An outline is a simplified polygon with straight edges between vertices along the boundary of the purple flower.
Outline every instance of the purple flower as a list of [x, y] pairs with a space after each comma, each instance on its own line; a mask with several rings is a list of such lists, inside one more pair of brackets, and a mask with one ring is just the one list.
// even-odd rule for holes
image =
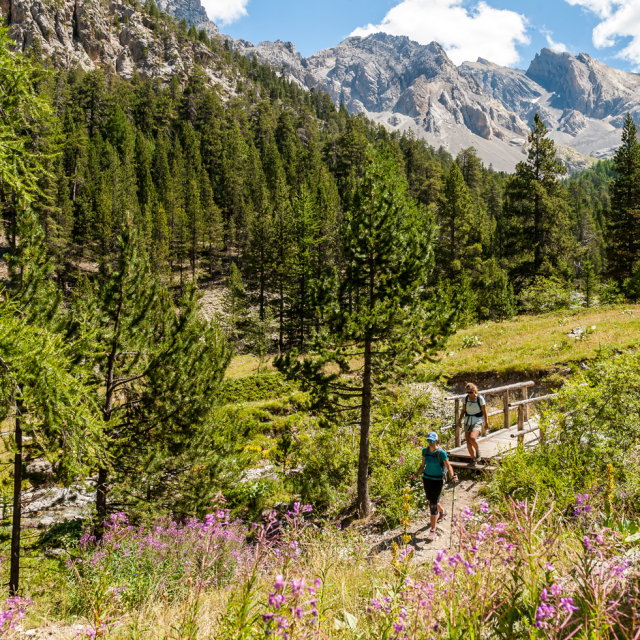
[[285, 584], [283, 575], [282, 574], [278, 574], [275, 579], [274, 584], [274, 589], [279, 590], [283, 588]]
[[571, 613], [577, 611], [578, 607], [575, 606], [572, 597], [568, 597], [566, 598], [561, 598], [560, 602], [560, 606], [565, 609], [566, 613]]

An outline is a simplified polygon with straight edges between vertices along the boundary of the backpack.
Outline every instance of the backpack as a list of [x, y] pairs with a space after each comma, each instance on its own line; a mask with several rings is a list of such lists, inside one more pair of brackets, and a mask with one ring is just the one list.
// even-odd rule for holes
[[430, 451], [428, 446], [423, 449], [423, 456], [425, 459], [430, 458], [436, 458], [442, 471], [442, 479], [446, 482], [448, 474], [448, 470], [438, 454], [444, 450], [439, 446], [433, 455]]
[[482, 418], [483, 417], [482, 406], [479, 401], [480, 395], [479, 393], [478, 393], [475, 401], [481, 409], [480, 412], [473, 414], [468, 413], [467, 410], [467, 402], [473, 402], [469, 400], [469, 395], [468, 393], [465, 397], [465, 424], [466, 422], [466, 418], [471, 417], [478, 417]]

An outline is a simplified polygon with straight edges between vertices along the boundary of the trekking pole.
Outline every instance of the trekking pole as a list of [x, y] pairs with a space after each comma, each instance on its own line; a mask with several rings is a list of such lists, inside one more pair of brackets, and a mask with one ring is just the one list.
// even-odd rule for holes
[[454, 521], [455, 493], [455, 483], [453, 488], [452, 503], [451, 513], [450, 528], [450, 539], [449, 550], [451, 550], [452, 546], [452, 537], [453, 531]]

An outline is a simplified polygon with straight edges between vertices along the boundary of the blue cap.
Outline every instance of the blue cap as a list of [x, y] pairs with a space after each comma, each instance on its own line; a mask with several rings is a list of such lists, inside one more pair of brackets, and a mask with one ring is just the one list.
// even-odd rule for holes
[[438, 435], [434, 432], [430, 432], [427, 436], [427, 442], [437, 442], [438, 438]]

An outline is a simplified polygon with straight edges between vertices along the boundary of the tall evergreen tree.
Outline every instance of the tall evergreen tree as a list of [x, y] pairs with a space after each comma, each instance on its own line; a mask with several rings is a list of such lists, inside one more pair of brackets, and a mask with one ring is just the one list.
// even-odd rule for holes
[[474, 242], [477, 231], [474, 227], [474, 211], [468, 188], [457, 163], [451, 166], [439, 199], [437, 208], [439, 228], [438, 239], [436, 247], [438, 263], [449, 276], [454, 278], [459, 276], [464, 264], [469, 262], [470, 255], [469, 251]]
[[[326, 294], [323, 317], [323, 330], [312, 346], [312, 354], [300, 360], [296, 351], [276, 357], [275, 366], [290, 376], [298, 378], [313, 391], [319, 406], [333, 399], [338, 409], [355, 409], [359, 417], [360, 437], [358, 472], [358, 509], [362, 518], [371, 514], [368, 484], [371, 412], [375, 388], [392, 379], [396, 382], [398, 375], [441, 347], [450, 327], [451, 316], [443, 313], [437, 303], [431, 307], [422, 293], [432, 264], [433, 226], [427, 221], [407, 194], [408, 186], [396, 163], [382, 152], [373, 152], [370, 148], [363, 175], [357, 182], [351, 209], [347, 210], [341, 231], [342, 249], [347, 267], [339, 282]], [[355, 377], [351, 367], [356, 357], [362, 364]], [[337, 364], [340, 372], [326, 373], [329, 363]], [[349, 301], [350, 292], [358, 292], [354, 299]]]
[[108, 509], [107, 497], [110, 471], [122, 480], [138, 477], [140, 461], [153, 450], [177, 453], [208, 416], [230, 357], [229, 347], [218, 329], [200, 318], [197, 292], [193, 287], [184, 295], [177, 314], [168, 291], [153, 276], [136, 228], [127, 223], [119, 242], [117, 263], [101, 286], [92, 286], [85, 280], [73, 300], [76, 342], [82, 349], [81, 355], [93, 373], [96, 402], [101, 408], [106, 445], [109, 451], [111, 467], [103, 464], [99, 469], [96, 502], [97, 512], [96, 535], [101, 536]]
[[622, 142], [614, 157], [616, 176], [611, 186], [611, 208], [608, 214], [606, 230], [607, 240], [608, 272], [621, 284], [633, 274], [635, 264], [639, 257], [640, 245], [640, 143], [637, 138], [638, 134], [636, 125], [631, 115], [627, 113], [622, 132]]
[[510, 260], [512, 276], [521, 282], [528, 281], [540, 275], [568, 276], [574, 247], [569, 221], [569, 208], [565, 193], [559, 179], [567, 171], [557, 157], [553, 140], [547, 137], [548, 131], [540, 116], [536, 114], [528, 137], [529, 147], [527, 161], [518, 163], [515, 174], [508, 180], [505, 191], [506, 197], [504, 212], [509, 224], [504, 252]]

